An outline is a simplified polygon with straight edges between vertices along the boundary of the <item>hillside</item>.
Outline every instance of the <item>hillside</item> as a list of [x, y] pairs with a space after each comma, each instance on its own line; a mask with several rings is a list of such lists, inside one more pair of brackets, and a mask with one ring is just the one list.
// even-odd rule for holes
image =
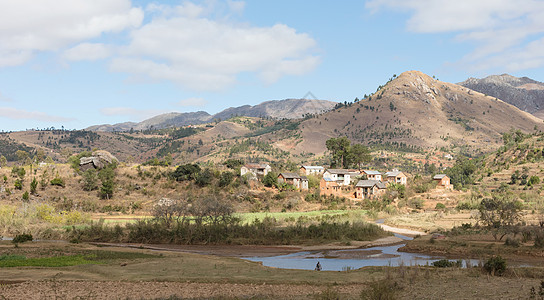
[[540, 118], [544, 118], [544, 83], [525, 77], [519, 78], [507, 74], [493, 75], [482, 79], [470, 78], [458, 84], [460, 85], [485, 94], [502, 100], [534, 115]]
[[527, 132], [544, 128], [541, 120], [509, 104], [497, 99], [455, 84], [438, 81], [418, 71], [408, 71], [391, 80], [371, 96], [302, 122], [302, 142], [295, 147], [295, 153], [308, 152], [321, 153], [325, 151], [325, 141], [331, 137], [346, 136], [355, 142], [393, 149], [408, 150], [443, 148], [475, 154], [495, 149], [502, 143], [500, 134], [514, 128]]
[[90, 126], [85, 130], [94, 131], [124, 131], [137, 130], [160, 129], [171, 127], [176, 127], [190, 125], [195, 125], [207, 123], [216, 120], [224, 120], [238, 116], [280, 119], [296, 119], [301, 118], [307, 114], [316, 114], [328, 111], [338, 103], [325, 100], [295, 99], [286, 99], [284, 100], [277, 100], [267, 101], [254, 106], [248, 105], [237, 107], [230, 107], [214, 115], [208, 113], [203, 111], [183, 113], [172, 112], [156, 116], [138, 123], [130, 122], [119, 123], [111, 125], [107, 124]]

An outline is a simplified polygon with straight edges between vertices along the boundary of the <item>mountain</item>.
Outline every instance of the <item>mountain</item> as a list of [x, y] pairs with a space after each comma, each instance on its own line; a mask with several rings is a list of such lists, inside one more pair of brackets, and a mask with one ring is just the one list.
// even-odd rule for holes
[[539, 117], [544, 119], [544, 83], [525, 77], [519, 78], [506, 74], [500, 75], [493, 75], [482, 79], [470, 78], [458, 84], [460, 85], [485, 94], [502, 100]]
[[295, 99], [286, 99], [284, 100], [277, 100], [267, 101], [254, 106], [248, 105], [237, 107], [231, 107], [213, 115], [203, 111], [184, 113], [178, 113], [174, 112], [159, 115], [138, 123], [130, 122], [120, 123], [112, 125], [107, 124], [90, 126], [85, 130], [94, 131], [115, 131], [144, 130], [152, 128], [157, 129], [190, 125], [196, 125], [210, 122], [213, 120], [225, 120], [235, 116], [258, 117], [280, 119], [294, 119], [301, 118], [307, 114], [316, 114], [328, 111], [338, 103], [325, 100]]
[[234, 116], [261, 117], [269, 117], [279, 119], [294, 119], [301, 118], [306, 114], [315, 114], [325, 112], [330, 110], [338, 103], [324, 100], [294, 99], [287, 99], [285, 100], [277, 100], [267, 101], [254, 106], [247, 105], [238, 107], [232, 107], [224, 110], [214, 115], [212, 119], [220, 119], [224, 120]]
[[391, 80], [370, 97], [307, 120], [300, 124], [302, 140], [293, 147], [292, 152], [297, 153], [309, 152], [319, 154], [325, 152], [325, 141], [331, 137], [346, 136], [354, 142], [377, 146], [387, 149], [440, 149], [455, 150], [475, 154], [495, 149], [502, 143], [501, 134], [513, 128], [526, 132], [544, 128], [541, 120], [505, 102], [459, 85], [438, 81], [418, 71], [408, 71]]

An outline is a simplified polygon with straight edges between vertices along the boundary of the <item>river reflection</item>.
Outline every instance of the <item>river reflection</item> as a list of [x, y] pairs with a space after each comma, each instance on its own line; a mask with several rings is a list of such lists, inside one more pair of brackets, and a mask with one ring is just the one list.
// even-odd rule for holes
[[[319, 260], [323, 270], [334, 271], [340, 271], [352, 269], [356, 269], [369, 266], [402, 266], [431, 265], [431, 263], [444, 258], [439, 256], [432, 256], [421, 254], [401, 252], [397, 250], [405, 245], [405, 243], [395, 245], [374, 247], [363, 249], [335, 250], [304, 252], [300, 252], [284, 255], [269, 257], [248, 257], [243, 259], [260, 262], [265, 266], [288, 269], [294, 269], [313, 270]], [[477, 265], [480, 260], [463, 260], [463, 266], [466, 267], [467, 262], [471, 265]], [[408, 240], [413, 238], [395, 234], [395, 236]]]

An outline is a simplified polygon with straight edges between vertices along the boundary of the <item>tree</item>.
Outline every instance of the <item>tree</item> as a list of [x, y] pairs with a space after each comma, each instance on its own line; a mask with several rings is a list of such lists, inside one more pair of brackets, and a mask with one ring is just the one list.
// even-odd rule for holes
[[370, 154], [370, 150], [367, 147], [360, 144], [356, 144], [351, 146], [348, 157], [349, 157], [349, 161], [354, 164], [360, 169], [361, 169], [362, 165], [368, 163], [372, 158]]
[[265, 175], [262, 182], [267, 187], [276, 187], [278, 183], [277, 178], [278, 178], [278, 174], [274, 172], [268, 172], [267, 175]]
[[232, 172], [226, 171], [221, 173], [219, 181], [219, 187], [224, 187], [230, 185], [233, 179], [234, 179], [234, 175]]
[[7, 160], [5, 156], [3, 155], [1, 155], [0, 158], [0, 167], [5, 167], [7, 164]]
[[521, 213], [522, 205], [519, 201], [515, 200], [513, 195], [507, 192], [505, 193], [496, 193], [490, 198], [484, 198], [479, 205], [480, 220], [484, 225], [490, 229], [494, 238], [501, 240], [504, 236], [510, 232], [511, 227], [515, 225], [521, 221]]
[[191, 180], [195, 179], [198, 174], [200, 173], [201, 169], [199, 165], [195, 164], [187, 164], [179, 166], [178, 166], [175, 171], [172, 172], [171, 175], [176, 181], [182, 181]]
[[36, 194], [36, 190], [37, 190], [38, 183], [35, 177], [34, 177], [30, 184], [30, 193], [34, 195]]
[[98, 176], [101, 181], [102, 184], [99, 191], [99, 196], [103, 199], [109, 199], [113, 196], [114, 190], [114, 186], [115, 172], [114, 170], [115, 166], [113, 165], [109, 165], [99, 171]]
[[451, 180], [451, 184], [453, 184], [456, 188], [475, 183], [474, 182], [473, 174], [476, 170], [476, 166], [473, 161], [467, 158], [463, 157], [459, 157], [453, 167], [447, 169], [445, 172]]
[[28, 158], [29, 155], [28, 152], [27, 152], [23, 150], [17, 150], [16, 153], [17, 158], [19, 162], [24, 163], [25, 159]]
[[97, 189], [98, 187], [98, 174], [96, 170], [91, 168], [91, 169], [86, 170], [83, 174], [83, 190], [88, 191], [92, 191]]
[[346, 158], [349, 154], [351, 141], [346, 137], [341, 137], [337, 138], [332, 138], [326, 141], [326, 145], [327, 149], [331, 152], [332, 158], [331, 166], [335, 167], [340, 166], [347, 168], [348, 161]]

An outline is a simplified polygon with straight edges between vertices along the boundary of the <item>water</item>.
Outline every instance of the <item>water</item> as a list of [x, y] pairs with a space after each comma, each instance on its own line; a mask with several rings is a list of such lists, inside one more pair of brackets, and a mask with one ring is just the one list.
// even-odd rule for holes
[[[309, 252], [300, 252], [284, 255], [269, 257], [248, 257], [243, 259], [252, 261], [261, 262], [264, 266], [288, 269], [293, 269], [314, 270], [317, 262], [321, 262], [322, 270], [333, 271], [340, 271], [351, 270], [369, 266], [390, 266], [394, 267], [399, 266], [431, 265], [432, 262], [445, 258], [438, 256], [432, 256], [421, 254], [401, 252], [397, 250], [406, 244], [398, 244], [396, 245], [372, 247], [364, 249], [332, 250]], [[465, 268], [468, 261], [471, 265], [477, 265], [480, 260], [463, 260], [463, 265]], [[394, 235], [405, 240], [411, 240], [412, 238], [402, 235], [396, 234]]]

